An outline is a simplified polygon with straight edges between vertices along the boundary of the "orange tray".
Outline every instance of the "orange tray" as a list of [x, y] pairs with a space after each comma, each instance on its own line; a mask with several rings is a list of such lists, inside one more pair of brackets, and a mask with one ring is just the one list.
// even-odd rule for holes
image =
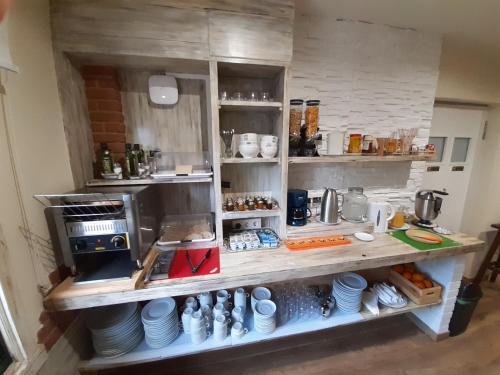
[[353, 242], [344, 238], [344, 236], [338, 236], [310, 237], [291, 240], [285, 240], [284, 242], [287, 248], [292, 251], [296, 251], [309, 250], [319, 248], [329, 247], [343, 245], [351, 244]]

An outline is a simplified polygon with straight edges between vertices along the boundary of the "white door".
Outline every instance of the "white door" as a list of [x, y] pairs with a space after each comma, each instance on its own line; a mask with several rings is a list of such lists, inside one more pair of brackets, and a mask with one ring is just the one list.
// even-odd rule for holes
[[437, 155], [436, 161], [427, 163], [422, 189], [444, 190], [450, 194], [443, 197], [443, 204], [439, 215], [436, 221], [439, 225], [455, 231], [460, 231], [464, 209], [474, 158], [476, 145], [481, 133], [486, 114], [484, 110], [467, 108], [435, 106], [430, 134], [429, 143], [436, 145]]

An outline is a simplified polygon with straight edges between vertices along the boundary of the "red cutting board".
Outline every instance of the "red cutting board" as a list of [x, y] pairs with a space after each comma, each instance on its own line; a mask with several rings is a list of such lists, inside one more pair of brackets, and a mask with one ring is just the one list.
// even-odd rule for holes
[[212, 249], [211, 255], [194, 275], [192, 272], [185, 253], [188, 252], [193, 266], [196, 266], [203, 258], [209, 249], [183, 250], [177, 250], [169, 270], [168, 277], [170, 279], [216, 274], [220, 273], [220, 255], [219, 248], [217, 247]]

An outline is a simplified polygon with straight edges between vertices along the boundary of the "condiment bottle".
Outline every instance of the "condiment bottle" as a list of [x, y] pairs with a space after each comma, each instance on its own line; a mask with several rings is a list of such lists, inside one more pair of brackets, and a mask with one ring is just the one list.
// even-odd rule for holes
[[106, 143], [101, 143], [101, 162], [102, 172], [105, 174], [113, 174], [114, 172], [114, 164], [111, 152], [110, 152]]

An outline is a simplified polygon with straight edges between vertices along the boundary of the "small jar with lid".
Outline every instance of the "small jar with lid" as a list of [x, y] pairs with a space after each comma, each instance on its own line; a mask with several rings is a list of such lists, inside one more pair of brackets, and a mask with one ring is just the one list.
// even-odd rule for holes
[[362, 153], [365, 154], [372, 154], [376, 152], [375, 141], [374, 137], [370, 135], [365, 135], [363, 136], [362, 149]]
[[230, 199], [227, 199], [226, 204], [226, 211], [234, 211], [234, 202], [232, 198], [228, 198]]
[[362, 152], [362, 135], [360, 134], [350, 134], [349, 137], [348, 153], [353, 153], [358, 154]]
[[300, 130], [302, 122], [303, 105], [304, 101], [301, 99], [291, 99], [290, 102], [289, 130], [289, 135], [292, 137], [300, 137]]
[[342, 209], [342, 216], [346, 221], [358, 223], [367, 221], [368, 200], [367, 196], [363, 194], [363, 187], [348, 187], [348, 193], [344, 195], [344, 199]]
[[317, 133], [319, 128], [319, 110], [320, 100], [308, 100], [306, 103], [305, 119], [306, 127], [306, 138], [310, 139], [314, 137]]

